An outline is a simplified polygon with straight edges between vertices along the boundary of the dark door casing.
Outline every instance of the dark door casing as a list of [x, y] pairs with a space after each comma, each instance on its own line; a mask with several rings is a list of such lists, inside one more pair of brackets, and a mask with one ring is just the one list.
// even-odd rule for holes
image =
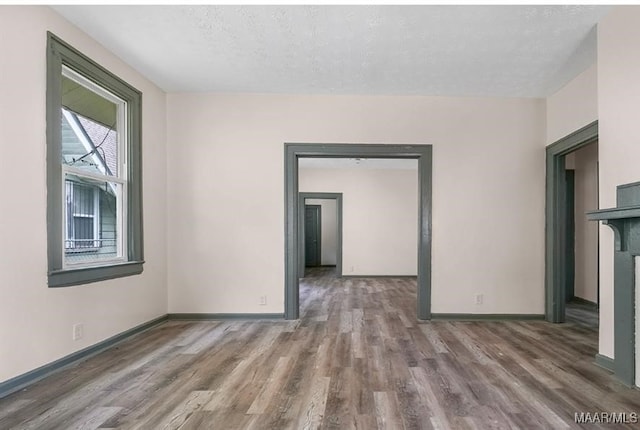
[[570, 301], [574, 298], [575, 292], [575, 178], [575, 170], [566, 170], [566, 244], [566, 273], [565, 296], [566, 303]]
[[431, 221], [432, 209], [432, 181], [433, 153], [431, 145], [380, 144], [324, 143], [284, 143], [284, 155], [285, 215], [284, 220], [285, 242], [285, 319], [290, 320], [298, 319], [300, 314], [299, 281], [303, 264], [299, 261], [304, 247], [304, 235], [300, 236], [304, 222], [304, 213], [300, 199], [298, 175], [298, 159], [303, 158], [327, 157], [344, 158], [375, 158], [418, 159], [419, 198], [418, 247], [417, 306], [416, 317], [421, 320], [431, 320], [431, 247], [432, 225]]

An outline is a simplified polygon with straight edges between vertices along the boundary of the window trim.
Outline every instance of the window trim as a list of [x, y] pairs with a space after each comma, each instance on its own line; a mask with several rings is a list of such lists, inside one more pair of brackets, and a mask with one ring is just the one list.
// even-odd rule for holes
[[[47, 32], [47, 87], [46, 94], [47, 178], [48, 287], [62, 287], [89, 283], [139, 274], [143, 272], [142, 173], [141, 135], [142, 121], [142, 93], [69, 45], [50, 32]], [[107, 265], [103, 264], [74, 268], [63, 268], [64, 226], [63, 189], [60, 185], [63, 181], [63, 170], [61, 161], [61, 107], [62, 69], [63, 65], [107, 90], [127, 103], [126, 120], [127, 151], [123, 154], [126, 158], [126, 177], [128, 182], [126, 200], [123, 210], [123, 216], [126, 220], [126, 241], [123, 253], [126, 261]]]

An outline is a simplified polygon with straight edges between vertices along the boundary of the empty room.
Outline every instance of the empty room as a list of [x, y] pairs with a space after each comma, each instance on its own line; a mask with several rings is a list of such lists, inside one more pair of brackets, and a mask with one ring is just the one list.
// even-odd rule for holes
[[637, 118], [640, 95], [640, 6], [552, 5], [397, 6], [263, 5], [0, 5], [0, 146], [1, 205], [0, 312], [0, 429], [538, 429], [639, 428], [640, 415], [640, 268], [640, 130]]

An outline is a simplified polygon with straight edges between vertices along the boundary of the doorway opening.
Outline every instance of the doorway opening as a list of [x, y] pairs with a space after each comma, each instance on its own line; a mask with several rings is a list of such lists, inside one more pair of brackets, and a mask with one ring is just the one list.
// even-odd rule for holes
[[546, 204], [545, 263], [546, 319], [551, 322], [558, 323], [567, 321], [567, 308], [572, 322], [578, 321], [587, 324], [597, 324], [597, 313], [599, 300], [598, 249], [598, 224], [587, 220], [585, 212], [598, 209], [597, 194], [597, 153], [598, 125], [597, 121], [546, 147]]
[[[298, 236], [300, 240], [298, 247], [299, 256], [298, 278], [304, 278], [306, 267], [325, 267], [330, 266], [334, 267], [336, 276], [342, 276], [342, 221], [343, 193], [309, 192], [299, 192], [298, 211], [301, 218], [298, 223], [300, 231]], [[307, 207], [319, 206], [319, 220], [313, 222], [319, 224], [318, 231], [311, 234], [307, 241]], [[313, 235], [320, 236], [313, 250], [320, 255], [311, 258], [308, 263], [307, 246], [314, 246]], [[313, 264], [314, 259], [317, 264]]]
[[567, 253], [566, 258], [565, 311], [565, 320], [582, 326], [597, 333], [599, 324], [599, 226], [597, 222], [588, 221], [586, 213], [599, 209], [598, 186], [598, 144], [597, 140], [565, 155], [566, 195], [566, 233]]
[[389, 145], [349, 144], [302, 144], [286, 143], [285, 148], [285, 319], [295, 319], [299, 318], [299, 280], [301, 261], [301, 224], [303, 223], [298, 192], [298, 162], [300, 158], [357, 158], [416, 159], [418, 163], [418, 215], [417, 310], [417, 319], [431, 319], [431, 190], [432, 168], [432, 149], [430, 145]]

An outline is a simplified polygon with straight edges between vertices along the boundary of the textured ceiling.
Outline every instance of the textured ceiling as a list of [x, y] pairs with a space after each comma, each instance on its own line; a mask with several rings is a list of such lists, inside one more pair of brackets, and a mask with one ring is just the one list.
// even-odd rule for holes
[[595, 24], [610, 9], [605, 6], [205, 6], [91, 6], [51, 6], [57, 11], [168, 92], [244, 92], [342, 94], [391, 94], [469, 96], [546, 97], [595, 62], [596, 48]]

